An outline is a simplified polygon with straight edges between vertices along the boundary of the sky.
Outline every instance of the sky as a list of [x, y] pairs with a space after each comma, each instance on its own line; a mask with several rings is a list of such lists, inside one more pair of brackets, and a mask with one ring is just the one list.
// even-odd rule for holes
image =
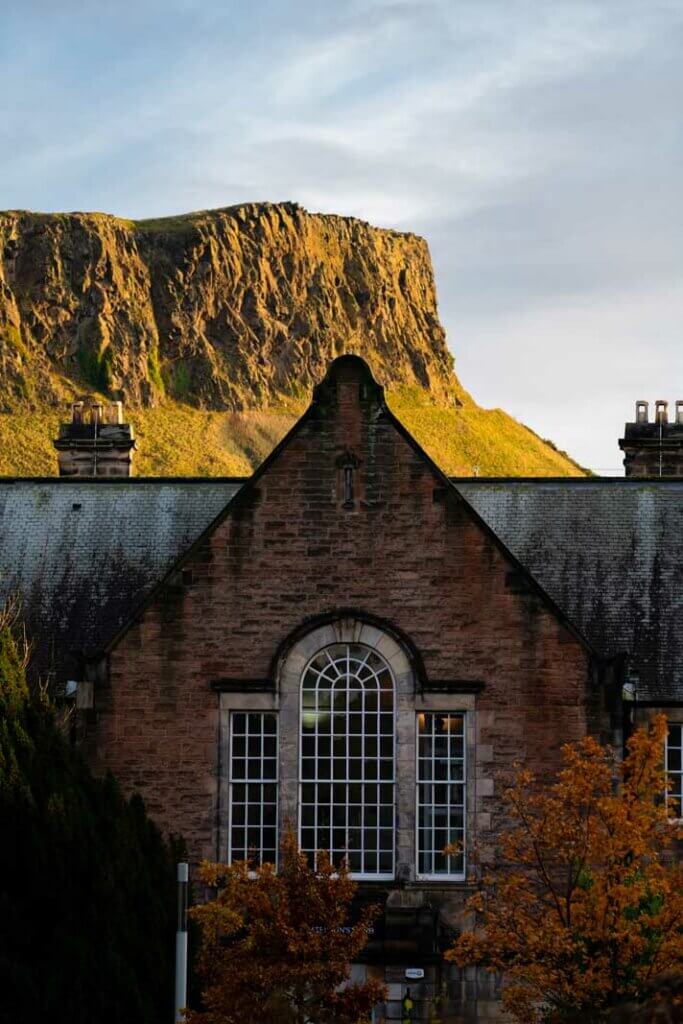
[[296, 200], [309, 210], [357, 216], [379, 226], [412, 231], [427, 238], [434, 262], [440, 314], [462, 383], [481, 405], [502, 407], [598, 473], [622, 474], [617, 441], [637, 399], [683, 399], [683, 0], [184, 0], [0, 0], [0, 209], [98, 210], [136, 219], [251, 201]]

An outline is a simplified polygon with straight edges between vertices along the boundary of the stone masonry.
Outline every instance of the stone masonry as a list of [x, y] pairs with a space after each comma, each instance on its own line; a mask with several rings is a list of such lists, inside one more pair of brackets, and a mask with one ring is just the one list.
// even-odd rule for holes
[[[393, 664], [399, 693], [396, 749], [398, 789], [398, 864], [396, 881], [384, 885], [388, 899], [436, 906], [444, 924], [455, 929], [478, 870], [471, 857], [465, 882], [421, 882], [416, 877], [414, 848], [415, 713], [424, 709], [468, 711], [468, 846], [477, 845], [480, 865], [492, 861], [496, 834], [505, 820], [501, 794], [517, 760], [543, 776], [558, 768], [560, 746], [590, 732], [609, 740], [608, 670], [463, 498], [438, 471], [387, 410], [381, 390], [360, 358], [344, 357], [333, 363], [308, 412], [159, 586], [131, 624], [111, 644], [106, 664], [97, 671], [94, 718], [88, 741], [90, 761], [98, 771], [112, 770], [128, 792], [139, 791], [161, 829], [185, 836], [192, 861], [226, 857], [226, 721], [231, 708], [280, 711], [280, 820], [296, 818], [298, 720], [297, 677], [311, 649], [335, 637], [362, 637], [375, 644]], [[469, 1014], [491, 1012], [489, 981], [452, 976], [449, 985]]]
[[125, 477], [131, 475], [133, 454], [136, 447], [132, 425], [123, 422], [122, 401], [105, 405], [98, 401], [80, 400], [73, 403], [71, 421], [60, 425], [59, 437], [53, 442], [58, 454], [59, 474], [63, 477], [83, 476], [88, 477]]

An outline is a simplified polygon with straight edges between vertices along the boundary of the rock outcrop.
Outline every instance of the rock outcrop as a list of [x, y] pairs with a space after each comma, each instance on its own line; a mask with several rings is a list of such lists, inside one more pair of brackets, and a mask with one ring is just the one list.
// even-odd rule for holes
[[356, 219], [308, 213], [294, 203], [246, 205], [137, 223], [102, 214], [0, 213], [0, 474], [32, 475], [57, 472], [52, 443], [65, 402], [77, 394], [96, 392], [123, 400], [138, 437], [137, 474], [241, 475], [250, 473], [302, 412], [332, 358], [346, 351], [362, 355], [385, 386], [391, 406], [444, 471], [460, 475], [581, 475], [580, 466], [502, 411], [480, 409], [458, 383], [438, 315], [433, 274], [427, 243], [415, 235], [377, 229]]
[[211, 410], [236, 410], [267, 405], [283, 396], [303, 396], [322, 375], [331, 358], [344, 351], [361, 353], [386, 385], [418, 385], [450, 404], [467, 401], [457, 382], [438, 316], [431, 260], [426, 242], [415, 235], [377, 229], [356, 219], [308, 213], [294, 203], [246, 205], [159, 220], [132, 222], [101, 214], [64, 214], [0, 213], [0, 377], [3, 411], [57, 404], [74, 391], [95, 390], [117, 395], [134, 407], [155, 406], [164, 396]]

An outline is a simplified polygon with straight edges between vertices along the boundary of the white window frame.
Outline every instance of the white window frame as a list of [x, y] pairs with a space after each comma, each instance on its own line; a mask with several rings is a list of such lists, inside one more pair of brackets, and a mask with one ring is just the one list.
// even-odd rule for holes
[[[348, 765], [349, 760], [348, 749], [346, 755], [347, 771], [344, 779], [329, 779], [329, 786], [340, 783], [346, 786], [353, 785], [390, 785], [392, 789], [392, 814], [391, 833], [392, 837], [391, 858], [391, 871], [379, 871], [379, 859], [377, 872], [357, 871], [350, 871], [351, 878], [361, 881], [391, 881], [395, 879], [397, 858], [396, 851], [397, 836], [396, 817], [397, 788], [396, 783], [397, 745], [397, 702], [398, 694], [395, 676], [386, 658], [372, 646], [358, 641], [339, 641], [323, 645], [309, 660], [301, 673], [299, 684], [298, 802], [298, 837], [299, 845], [303, 850], [302, 837], [303, 829], [312, 827], [303, 825], [303, 786], [308, 785], [316, 787], [321, 784], [328, 784], [328, 780], [318, 780], [317, 775], [311, 779], [303, 779], [303, 748], [304, 680], [314, 661], [324, 652], [340, 647], [366, 649], [368, 657], [372, 654], [381, 660], [391, 680], [392, 690], [392, 747], [391, 764], [392, 768], [390, 781], [379, 779], [380, 771], [376, 780], [361, 778], [357, 780], [349, 778]], [[318, 802], [316, 793], [315, 808], [315, 819], [313, 829], [317, 833]], [[377, 765], [381, 763], [379, 743], [382, 735], [378, 730], [377, 736], [378, 742]], [[334, 802], [330, 798], [330, 814], [333, 819]], [[364, 846], [361, 841], [361, 866], [363, 862]], [[331, 748], [329, 763], [333, 764], [333, 748]], [[378, 833], [381, 827], [378, 819], [375, 829]], [[348, 724], [344, 736], [349, 740]], [[347, 798], [344, 806], [348, 810], [349, 805], [347, 792]], [[318, 755], [316, 746], [315, 760], [317, 765]], [[377, 799], [378, 810], [383, 806]], [[330, 736], [332, 741], [335, 734], [331, 731]], [[361, 835], [365, 827], [360, 824]], [[362, 735], [366, 735], [363, 724]], [[347, 684], [346, 693], [350, 692]], [[380, 690], [378, 686], [377, 692], [379, 697]], [[316, 730], [315, 737], [320, 734]]]
[[[674, 822], [679, 822], [683, 821], [683, 723], [679, 721], [667, 720], [667, 734], [665, 740], [664, 765], [666, 776], [666, 793], [667, 809], [670, 796], [669, 789], [669, 780], [670, 776], [674, 776], [678, 777], [679, 781], [678, 793], [670, 795], [677, 801], [678, 805], [676, 816], [670, 819]], [[682, 761], [681, 768], [676, 770], [670, 770], [668, 766], [669, 762], [669, 733], [672, 726], [677, 727], [681, 730], [681, 746], [676, 745], [671, 749], [681, 750], [681, 757]]]
[[[468, 806], [467, 796], [469, 751], [468, 746], [468, 723], [469, 714], [466, 710], [459, 708], [441, 709], [437, 707], [417, 711], [414, 719], [415, 737], [415, 842], [414, 847], [416, 879], [422, 881], [461, 882], [466, 880], [467, 872]], [[447, 716], [456, 715], [462, 717], [463, 759], [463, 773], [461, 782], [453, 783], [442, 783], [448, 785], [454, 784], [463, 786], [463, 833], [462, 870], [455, 872], [420, 872], [420, 784], [438, 785], [438, 781], [424, 782], [420, 777], [420, 742], [419, 715], [430, 716]]]
[[[227, 841], [227, 864], [233, 863], [233, 785], [275, 785], [275, 817], [274, 821], [275, 837], [275, 867], [279, 862], [279, 801], [280, 797], [279, 776], [279, 715], [273, 710], [233, 708], [229, 713], [228, 778], [228, 818]], [[262, 720], [260, 735], [262, 739], [267, 735], [263, 729], [263, 720], [267, 715], [275, 719], [275, 731], [274, 735], [275, 745], [275, 778], [265, 778], [262, 771], [257, 779], [248, 778], [248, 769], [249, 755], [245, 746], [245, 778], [237, 778], [233, 776], [234, 746], [234, 720], [236, 715], [244, 715], [248, 719], [248, 715], [258, 715]], [[263, 860], [263, 803], [261, 799], [261, 822], [259, 826], [261, 838], [258, 865], [272, 862]], [[243, 826], [235, 825], [245, 829], [245, 848], [248, 859], [249, 848], [246, 843], [249, 828], [248, 819], [248, 811], [250, 804], [245, 794], [245, 822]], [[245, 734], [245, 745], [249, 737], [248, 727]], [[265, 759], [262, 751], [260, 757], [262, 767]], [[234, 858], [236, 862], [245, 858]]]

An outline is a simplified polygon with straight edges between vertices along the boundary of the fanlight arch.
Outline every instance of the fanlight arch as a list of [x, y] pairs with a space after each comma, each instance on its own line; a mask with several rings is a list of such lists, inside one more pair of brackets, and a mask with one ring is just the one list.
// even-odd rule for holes
[[303, 669], [300, 687], [300, 733], [299, 814], [301, 847], [314, 862], [319, 850], [327, 850], [336, 864], [346, 859], [353, 874], [360, 877], [391, 879], [394, 875], [395, 836], [395, 724], [396, 682], [390, 665], [380, 652], [368, 644], [352, 640], [328, 644], [315, 652]]

